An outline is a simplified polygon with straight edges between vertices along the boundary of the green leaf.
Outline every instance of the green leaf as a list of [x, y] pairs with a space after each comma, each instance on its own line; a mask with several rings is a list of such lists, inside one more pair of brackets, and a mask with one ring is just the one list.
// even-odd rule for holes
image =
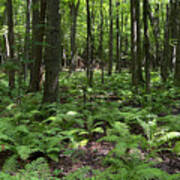
[[178, 141], [177, 143], [176, 141], [175, 148], [174, 146], [173, 150], [176, 154], [180, 155], [180, 141]]
[[56, 162], [58, 162], [59, 161], [58, 154], [54, 153], [49, 153], [48, 156], [49, 158]]
[[20, 158], [24, 160], [28, 159], [31, 153], [32, 153], [32, 149], [28, 146], [21, 145], [23, 146], [17, 146], [16, 148], [18, 155], [19, 153]]

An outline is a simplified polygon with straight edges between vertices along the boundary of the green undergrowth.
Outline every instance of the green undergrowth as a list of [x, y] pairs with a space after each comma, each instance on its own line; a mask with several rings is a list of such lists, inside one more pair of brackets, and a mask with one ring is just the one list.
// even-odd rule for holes
[[48, 163], [50, 161], [59, 162], [59, 155], [63, 153], [70, 156], [79, 147], [85, 146], [91, 141], [95, 141], [99, 142], [106, 141], [111, 143], [115, 146], [102, 161], [103, 170], [94, 170], [89, 167], [81, 168], [74, 172], [62, 178], [68, 180], [83, 179], [100, 180], [98, 179], [127, 180], [151, 180], [155, 179], [164, 180], [175, 180], [180, 178], [179, 174], [171, 175], [157, 168], [155, 165], [164, 161], [159, 157], [159, 153], [165, 150], [177, 156], [180, 156], [180, 89], [174, 87], [171, 79], [165, 84], [161, 83], [158, 73], [152, 73], [152, 84], [151, 93], [147, 95], [144, 90], [143, 86], [139, 88], [138, 93], [134, 94], [133, 89], [130, 84], [130, 74], [125, 71], [120, 74], [115, 74], [111, 77], [105, 76], [105, 84], [101, 84], [99, 72], [95, 72], [93, 88], [88, 87], [84, 72], [78, 72], [71, 75], [65, 73], [61, 73], [60, 78], [60, 98], [58, 104], [42, 105], [41, 102], [42, 97], [41, 93], [26, 93], [22, 91], [19, 95], [18, 90], [13, 91], [13, 97], [8, 97], [7, 86], [7, 80], [1, 81], [0, 128], [0, 138], [1, 150], [0, 154], [7, 153], [7, 157], [1, 165], [0, 179], [18, 180], [23, 179], [37, 180], [58, 179], [58, 169], [52, 171]]

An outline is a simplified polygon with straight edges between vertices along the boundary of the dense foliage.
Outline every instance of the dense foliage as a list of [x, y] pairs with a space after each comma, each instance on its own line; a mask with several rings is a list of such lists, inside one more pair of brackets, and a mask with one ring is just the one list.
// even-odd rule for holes
[[[21, 177], [28, 179], [52, 179], [49, 177], [62, 174], [61, 170], [51, 172], [47, 164], [42, 161], [55, 161], [58, 163], [61, 157], [65, 156], [75, 158], [77, 153], [80, 153], [83, 158], [83, 152], [80, 148], [88, 145], [91, 141], [104, 142], [110, 142], [109, 146], [113, 147], [106, 156], [100, 158], [102, 162], [103, 171], [99, 170], [94, 170], [89, 167], [84, 167], [63, 178], [66, 179], [86, 179], [120, 179], [150, 179], [154, 178], [165, 179], [179, 179], [179, 175], [169, 175], [156, 167], [163, 162], [163, 158], [162, 153], [171, 152], [175, 158], [179, 156], [180, 144], [178, 140], [180, 136], [178, 123], [180, 116], [176, 111], [179, 111], [179, 89], [174, 87], [170, 79], [167, 85], [169, 90], [164, 89], [164, 83], [157, 84], [158, 73], [153, 74], [153, 81], [154, 85], [152, 94], [147, 95], [141, 87], [140, 95], [134, 95], [130, 89], [131, 86], [129, 73], [125, 71], [119, 75], [115, 74], [111, 77], [105, 77], [107, 84], [102, 85], [99, 79], [99, 73], [97, 72], [95, 78], [95, 84], [93, 88], [87, 88], [86, 93], [86, 97], [84, 97], [84, 86], [78, 85], [81, 81], [85, 86], [85, 73], [75, 73], [67, 79], [68, 73], [62, 73], [59, 80], [60, 81], [61, 103], [41, 106], [41, 94], [33, 93], [12, 99], [7, 96], [7, 82], [3, 81], [1, 105], [0, 139], [1, 143], [1, 153], [6, 152], [8, 157], [4, 159], [3, 168], [3, 172], [13, 174], [12, 179], [17, 179]], [[1, 173], [2, 179], [11, 179], [9, 175]], [[19, 170], [24, 166], [26, 170]], [[87, 177], [90, 172], [92, 177]], [[84, 98], [86, 98], [86, 102], [84, 104]], [[42, 160], [41, 157], [46, 159]]]
[[0, 180], [59, 180], [180, 180], [180, 175], [180, 29], [180, 4], [178, 0], [93, 0], [0, 0], [0, 140]]

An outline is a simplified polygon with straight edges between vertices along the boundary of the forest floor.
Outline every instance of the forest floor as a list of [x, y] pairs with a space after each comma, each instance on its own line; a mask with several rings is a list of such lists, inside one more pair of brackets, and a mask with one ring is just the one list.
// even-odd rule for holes
[[[86, 166], [90, 167], [92, 169], [90, 170], [97, 170], [104, 171], [106, 167], [102, 164], [102, 159], [106, 157], [106, 155], [114, 148], [113, 144], [107, 143], [106, 142], [100, 143], [95, 142], [97, 141], [91, 142], [89, 142], [86, 146], [78, 148], [75, 153], [71, 156], [62, 156], [60, 153], [60, 161], [58, 162], [50, 162], [50, 165], [52, 172], [56, 169], [59, 169], [63, 171], [59, 174], [60, 179], [61, 178], [65, 176], [66, 176], [70, 173], [74, 172]], [[159, 158], [162, 159], [162, 163], [157, 163], [155, 167], [159, 168], [166, 172], [170, 174], [173, 174], [180, 173], [180, 157], [179, 157], [175, 154], [168, 151], [164, 151], [166, 152], [162, 152], [159, 154]], [[93, 175], [92, 171], [88, 171], [87, 177], [88, 176], [93, 176]], [[141, 152], [141, 156], [143, 157], [145, 153]], [[157, 160], [152, 158], [152, 162]]]
[[[55, 169], [61, 169], [62, 171], [59, 175], [61, 178], [65, 176], [70, 173], [77, 171], [77, 170], [82, 168], [85, 166], [87, 166], [94, 170], [98, 169], [102, 171], [106, 168], [102, 163], [102, 161], [114, 147], [114, 143], [102, 142], [97, 142], [97, 141], [102, 135], [98, 134], [94, 134], [93, 140], [89, 142], [86, 146], [80, 147], [71, 155], [73, 156], [62, 156], [62, 154], [58, 155], [60, 156], [60, 161], [56, 163], [51, 161], [50, 165], [52, 169], [52, 171]], [[160, 162], [154, 166], [170, 174], [173, 174], [180, 173], [180, 156], [168, 150], [165, 150], [158, 153], [156, 158], [151, 158], [150, 160], [155, 162], [159, 157]], [[142, 127], [132, 124], [130, 128], [131, 128], [131, 133], [134, 134], [144, 134]], [[180, 106], [179, 108], [175, 107], [172, 108], [172, 112], [171, 114], [175, 116], [179, 116], [178, 120], [180, 121]], [[103, 99], [105, 99], [109, 101], [117, 101], [119, 98], [116, 96], [112, 96], [112, 95], [109, 97], [103, 97]], [[168, 116], [167, 112], [162, 112], [157, 116], [160, 117], [166, 117]], [[143, 160], [144, 154], [148, 152], [145, 152], [141, 151], [141, 156]], [[92, 171], [88, 171], [88, 176], [93, 176], [93, 175]], [[175, 143], [179, 138], [178, 138], [170, 145], [173, 147]], [[133, 106], [130, 104], [126, 104], [126, 106]], [[166, 143], [163, 147], [168, 146]], [[134, 105], [134, 108], [136, 108], [136, 105]]]
[[[0, 179], [7, 179], [7, 174], [2, 174], [7, 172], [13, 177], [22, 176], [28, 179], [37, 171], [37, 179], [48, 180], [52, 179], [40, 175], [38, 168], [27, 166], [43, 156], [47, 161], [51, 176], [65, 180], [86, 179], [96, 177], [95, 179], [120, 179], [114, 175], [123, 173], [122, 168], [124, 171], [124, 179], [139, 180], [143, 180], [146, 174], [150, 179], [155, 179], [156, 175], [160, 179], [164, 179], [155, 169], [160, 169], [164, 172], [175, 175], [180, 175], [180, 89], [173, 86], [171, 78], [166, 84], [161, 83], [158, 73], [152, 74], [152, 89], [149, 95], [146, 94], [143, 86], [139, 88], [139, 92], [135, 95], [131, 86], [129, 73], [123, 72], [121, 75], [115, 74], [111, 77], [105, 77], [105, 84], [101, 84], [99, 73], [95, 74], [93, 88], [86, 87], [86, 78], [82, 72], [79, 72], [69, 78], [66, 73], [61, 73], [60, 84], [60, 103], [41, 107], [41, 101], [42, 97], [41, 93], [31, 94], [23, 94], [20, 100], [8, 98], [6, 89], [7, 81], [4, 81], [4, 87], [0, 88], [2, 97], [0, 107], [2, 111], [0, 113], [0, 140], [1, 144], [0, 161]], [[135, 172], [141, 173], [137, 177], [133, 176]], [[156, 173], [154, 176], [150, 177], [151, 171]], [[179, 176], [170, 180], [178, 180]], [[144, 172], [140, 171], [144, 168]]]

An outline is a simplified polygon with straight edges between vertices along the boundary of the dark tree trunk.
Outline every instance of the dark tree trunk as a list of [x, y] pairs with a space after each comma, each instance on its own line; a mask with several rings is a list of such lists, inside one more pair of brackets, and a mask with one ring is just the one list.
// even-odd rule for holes
[[119, 73], [121, 70], [122, 61], [121, 63], [122, 58], [120, 58], [124, 55], [123, 52], [123, 48], [124, 36], [123, 38], [124, 30], [124, 15], [123, 8], [121, 8], [121, 18], [120, 33], [120, 57], [119, 62], [120, 60], [119, 65], [119, 69], [120, 70]]
[[59, 86], [58, 79], [59, 81], [60, 61], [60, 44], [61, 46], [60, 39], [60, 17], [59, 10], [60, 0], [50, 0], [52, 1], [47, 1], [47, 20], [46, 39], [46, 43], [47, 45], [45, 49], [45, 78], [44, 91], [43, 102], [49, 102], [47, 103], [57, 102], [58, 100], [58, 92]]
[[[8, 24], [8, 38], [9, 50], [8, 59], [12, 62], [10, 63], [14, 64], [14, 30], [13, 13], [13, 9], [12, 0], [7, 0], [7, 8]], [[9, 70], [9, 85], [10, 91], [15, 88], [15, 72], [12, 67], [12, 70]]]
[[170, 60], [170, 67], [172, 72], [174, 67], [174, 62], [176, 62], [176, 43], [175, 45], [174, 41], [176, 38], [177, 37], [176, 26], [177, 25], [176, 22], [175, 17], [176, 19], [176, 4], [174, 0], [171, 0], [170, 3], [170, 24], [169, 22], [170, 28], [170, 37], [171, 41], [170, 52], [171, 50], [170, 55], [171, 55]]
[[101, 18], [100, 27], [100, 34], [99, 38], [100, 36], [99, 47], [99, 57], [101, 61], [101, 81], [103, 85], [104, 83], [104, 66], [103, 51], [103, 42], [104, 38], [102, 37], [104, 37], [103, 28], [104, 23], [103, 8], [103, 0], [101, 0], [100, 3], [100, 14]]
[[155, 11], [155, 16], [153, 16], [151, 8], [149, 2], [148, 5], [148, 17], [149, 17], [153, 32], [154, 39], [155, 43], [155, 52], [156, 56], [155, 54], [156, 57], [154, 61], [152, 63], [154, 69], [158, 69], [157, 68], [160, 64], [160, 47], [159, 43], [160, 37], [159, 20], [159, 4], [156, 4]]
[[[32, 78], [30, 86], [30, 90], [34, 92], [39, 91], [40, 89], [40, 84], [42, 76], [41, 71], [42, 60], [43, 54], [43, 43], [45, 23], [46, 2], [46, 1], [47, 0], [40, 0], [40, 13], [36, 5], [37, 1], [33, 3], [36, 6], [32, 7], [36, 9], [33, 9], [33, 16], [34, 20], [33, 31], [33, 60], [34, 60], [32, 73]], [[36, 0], [32, 0], [34, 1]]]
[[29, 91], [33, 91], [34, 71], [34, 66], [36, 59], [36, 54], [35, 54], [37, 46], [37, 40], [39, 35], [38, 34], [38, 24], [40, 23], [39, 20], [39, 4], [40, 0], [32, 0], [32, 39], [31, 46], [32, 44], [31, 52], [32, 50], [31, 55], [31, 57], [33, 61], [34, 62], [30, 64], [30, 76]]
[[112, 75], [113, 61], [113, 19], [112, 12], [113, 14], [112, 10], [113, 12], [112, 8], [113, 10], [112, 5], [113, 7], [112, 2], [112, 0], [109, 0], [109, 12], [110, 22], [109, 29], [110, 27], [109, 34], [109, 62], [108, 71], [108, 75], [110, 76]]
[[144, 9], [143, 13], [144, 29], [144, 43], [145, 59], [145, 68], [146, 84], [146, 92], [149, 93], [150, 91], [150, 57], [149, 48], [150, 48], [149, 44], [148, 29], [148, 17], [147, 19], [148, 11], [148, 0], [144, 0], [143, 3], [143, 11]]
[[160, 34], [159, 19], [159, 4], [156, 4], [156, 8], [155, 11], [156, 16], [154, 20], [155, 34], [155, 42], [156, 54], [156, 58], [153, 68], [154, 66], [154, 70], [155, 68], [156, 70], [159, 65], [161, 60], [160, 55], [160, 46], [159, 42], [160, 38]]
[[128, 53], [129, 45], [128, 34], [129, 33], [127, 33], [129, 28], [128, 25], [128, 19], [129, 15], [126, 13], [124, 22], [125, 26], [125, 30], [126, 34], [125, 32], [124, 45], [124, 51], [127, 56]]
[[141, 40], [141, 32], [140, 17], [140, 2], [139, 0], [136, 4], [136, 8], [137, 12], [136, 16], [137, 28], [137, 65], [138, 63], [137, 71], [138, 83], [143, 83], [142, 68], [142, 55]]
[[116, 67], [116, 71], [119, 72], [121, 71], [120, 62], [120, 36], [119, 21], [119, 12], [120, 4], [119, 0], [116, 0], [116, 63], [117, 63]]
[[76, 55], [75, 57], [76, 53], [76, 31], [77, 21], [78, 13], [80, 2], [80, 0], [78, 0], [77, 5], [74, 1], [70, 3], [70, 7], [71, 23], [71, 57], [70, 68], [70, 72], [75, 71], [76, 65]]
[[87, 74], [87, 78], [89, 82], [90, 72], [90, 66], [91, 50], [91, 18], [90, 9], [89, 0], [86, 0], [86, 4], [87, 18], [87, 41], [86, 39], [87, 47], [87, 60], [86, 64]]
[[167, 15], [164, 31], [164, 45], [163, 58], [161, 64], [161, 76], [163, 81], [165, 82], [167, 80], [169, 73], [168, 68], [170, 59], [170, 55], [169, 40], [169, 8], [167, 4], [167, 12], [166, 10]]
[[28, 64], [27, 62], [30, 58], [30, 53], [29, 48], [30, 50], [29, 46], [30, 48], [30, 14], [31, 4], [31, 0], [26, 0], [26, 28], [25, 37], [24, 52], [24, 61], [25, 59], [24, 66], [24, 80], [25, 82], [27, 78]]
[[90, 42], [91, 48], [89, 49], [91, 49], [90, 64], [90, 71], [89, 84], [91, 88], [93, 85], [93, 70], [94, 66], [93, 68], [94, 64], [94, 39], [95, 23], [95, 13], [94, 15], [95, 11], [95, 0], [92, 0], [92, 7], [91, 18], [92, 22], [91, 25], [92, 23], [92, 28], [91, 28], [92, 30], [90, 38]]
[[132, 64], [131, 70], [132, 72], [132, 83], [136, 88], [137, 90], [138, 84], [142, 79], [141, 64], [141, 51], [140, 36], [140, 32], [139, 17], [140, 19], [139, 1], [137, 0], [131, 0], [131, 46]]
[[177, 42], [176, 55], [176, 59], [175, 70], [174, 81], [176, 86], [180, 87], [180, 2], [177, 0], [176, 1], [176, 24], [177, 22], [176, 26], [176, 30], [177, 38], [176, 36]]

